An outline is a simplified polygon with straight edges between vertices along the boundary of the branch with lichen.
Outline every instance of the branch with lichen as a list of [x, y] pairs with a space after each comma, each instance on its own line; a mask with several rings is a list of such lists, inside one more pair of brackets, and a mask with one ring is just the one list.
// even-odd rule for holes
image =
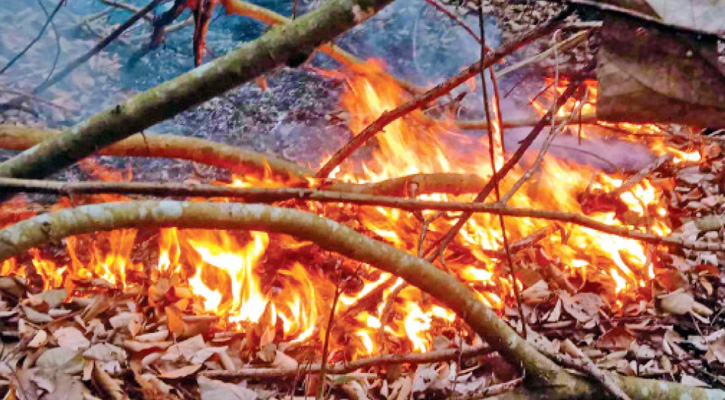
[[[601, 392], [596, 384], [572, 375], [536, 350], [490, 309], [478, 300], [470, 289], [453, 277], [424, 260], [359, 233], [341, 224], [314, 214], [297, 210], [257, 204], [184, 202], [165, 200], [96, 204], [67, 209], [37, 216], [0, 230], [0, 261], [45, 243], [58, 241], [71, 235], [126, 228], [152, 228], [169, 227], [207, 229], [244, 229], [287, 234], [315, 243], [322, 248], [370, 265], [400, 277], [425, 292], [435, 297], [460, 317], [496, 351], [516, 365], [520, 365], [526, 372], [526, 387], [548, 398], [592, 397]], [[624, 391], [634, 399], [672, 398], [675, 394], [697, 400], [725, 398], [723, 391], [693, 387], [667, 382], [615, 376]]]
[[215, 60], [164, 83], [136, 95], [43, 142], [0, 164], [0, 176], [21, 178], [44, 177], [106, 147], [171, 117], [285, 64], [295, 66], [304, 61], [318, 46], [333, 39], [376, 13], [393, 0], [331, 0], [313, 11], [287, 24], [274, 27], [259, 38]]
[[[271, 179], [288, 186], [307, 186], [312, 185], [319, 188], [341, 192], [377, 195], [398, 196], [413, 196], [418, 194], [445, 193], [457, 195], [478, 192], [485, 183], [479, 176], [472, 174], [439, 173], [435, 174], [415, 174], [372, 183], [359, 184], [343, 182], [335, 180], [312, 180], [313, 171], [278, 157], [204, 139], [166, 134], [148, 134], [135, 135], [113, 144], [98, 153], [102, 155], [138, 157], [157, 157], [181, 159], [225, 169], [258, 179]], [[28, 149], [44, 140], [59, 134], [59, 131], [4, 125], [0, 125], [0, 148], [22, 151]], [[96, 187], [100, 190], [111, 190], [110, 186], [95, 186], [95, 183], [90, 183], [84, 190], [89, 193]], [[172, 185], [166, 195], [172, 195], [180, 190]], [[139, 188], [132, 184], [126, 187], [131, 194]], [[151, 190], [145, 194], [164, 195], [162, 191]], [[67, 190], [73, 190], [73, 186], [65, 186]], [[123, 186], [116, 189], [122, 194]]]

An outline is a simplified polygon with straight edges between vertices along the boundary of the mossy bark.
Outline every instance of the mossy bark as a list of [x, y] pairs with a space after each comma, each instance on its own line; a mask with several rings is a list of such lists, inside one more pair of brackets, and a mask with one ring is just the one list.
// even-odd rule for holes
[[115, 142], [130, 136], [245, 82], [249, 81], [283, 64], [292, 64], [305, 59], [319, 46], [329, 41], [373, 15], [393, 0], [332, 0], [323, 4], [320, 8], [301, 17], [288, 24], [275, 27], [259, 38], [226, 55], [131, 98], [124, 102], [104, 111], [50, 139], [0, 164], [0, 177], [42, 177], [67, 166]]

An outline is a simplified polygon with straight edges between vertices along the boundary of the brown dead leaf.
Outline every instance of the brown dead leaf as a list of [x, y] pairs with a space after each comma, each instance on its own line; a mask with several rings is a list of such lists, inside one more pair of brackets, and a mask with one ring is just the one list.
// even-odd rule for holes
[[694, 301], [693, 295], [681, 289], [678, 290], [658, 297], [660, 301], [660, 307], [662, 311], [678, 315], [682, 315], [691, 312], [693, 307]]
[[159, 378], [164, 379], [178, 379], [182, 378], [187, 377], [197, 372], [202, 366], [202, 364], [193, 364], [189, 365], [173, 370], [167, 371], [158, 375]]
[[28, 343], [28, 347], [33, 348], [39, 348], [46, 345], [48, 341], [48, 336], [46, 331], [44, 330], [38, 330], [32, 340]]
[[153, 332], [135, 336], [135, 340], [142, 342], [153, 342], [162, 341], [167, 338], [169, 334], [169, 330], [160, 330], [162, 331]]
[[594, 320], [598, 320], [599, 310], [603, 307], [604, 303], [598, 295], [591, 293], [580, 293], [572, 296], [565, 292], [560, 292], [559, 295], [565, 311], [581, 323], [585, 323]]
[[[141, 374], [135, 373], [135, 379], [141, 388], [144, 399], [151, 400], [180, 400], [180, 398], [171, 392], [173, 388], [162, 381], [152, 374]], [[222, 400], [221, 398], [216, 400]]]
[[599, 338], [596, 346], [599, 348], [611, 350], [628, 350], [633, 342], [635, 341], [635, 337], [629, 330], [624, 327], [619, 326], [611, 329]]
[[200, 375], [197, 379], [202, 400], [256, 400], [259, 396], [253, 391], [237, 384], [229, 383], [210, 379]]
[[527, 304], [539, 304], [547, 300], [551, 295], [548, 285], [544, 280], [540, 280], [521, 292], [521, 297], [523, 302]]
[[128, 350], [132, 352], [143, 352], [143, 351], [159, 349], [162, 350], [166, 349], [174, 343], [171, 341], [147, 342], [141, 342], [133, 340], [123, 340], [123, 347]]
[[89, 348], [90, 342], [81, 331], [76, 328], [70, 327], [63, 327], [52, 333], [58, 343], [59, 347], [66, 348], [76, 351], [83, 350]]
[[95, 381], [105, 392], [111, 399], [116, 400], [123, 400], [128, 398], [127, 394], [123, 390], [118, 380], [112, 377], [104, 370], [97, 365], [99, 364], [95, 362], [92, 376]]
[[206, 348], [207, 346], [201, 335], [198, 335], [178, 343], [168, 348], [168, 349], [161, 358], [161, 360], [174, 362], [177, 361], [189, 361], [200, 351]]

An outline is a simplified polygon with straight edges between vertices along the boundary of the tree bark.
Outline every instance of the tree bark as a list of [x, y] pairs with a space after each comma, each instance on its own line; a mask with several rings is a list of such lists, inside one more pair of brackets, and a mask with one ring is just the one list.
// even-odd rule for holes
[[286, 25], [275, 27], [258, 39], [211, 62], [137, 95], [118, 105], [100, 113], [52, 138], [0, 164], [0, 177], [42, 177], [67, 166], [115, 142], [130, 136], [245, 82], [249, 81], [283, 64], [295, 66], [306, 60], [316, 47], [332, 39], [373, 15], [393, 0], [332, 0], [325, 3], [318, 9]]
[[[427, 293], [434, 296], [458, 315], [495, 350], [514, 364], [519, 365], [526, 371], [526, 384], [548, 398], [590, 398], [602, 392], [596, 385], [570, 374], [533, 348], [491, 310], [478, 301], [472, 292], [454, 277], [423, 260], [391, 246], [370, 238], [334, 221], [303, 211], [256, 204], [182, 202], [169, 200], [96, 204], [78, 207], [41, 215], [0, 230], [0, 261], [44, 243], [58, 240], [71, 235], [124, 228], [151, 227], [170, 227], [206, 229], [246, 229], [288, 234], [306, 240], [310, 240], [323, 248], [371, 265], [400, 277]], [[679, 384], [641, 379], [614, 377], [620, 381], [623, 389], [634, 399], [648, 400], [671, 397], [676, 394], [681, 398], [702, 399], [724, 399], [723, 391], [684, 386]]]

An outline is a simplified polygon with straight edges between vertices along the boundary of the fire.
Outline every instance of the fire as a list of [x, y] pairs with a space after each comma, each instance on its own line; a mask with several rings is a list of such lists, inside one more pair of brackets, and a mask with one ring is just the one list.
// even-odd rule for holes
[[[73, 290], [96, 278], [123, 289], [150, 284], [164, 277], [192, 291], [195, 301], [189, 306], [198, 312], [218, 316], [220, 329], [242, 330], [254, 324], [271, 323], [281, 327], [285, 341], [296, 343], [321, 340], [337, 282], [335, 273], [321, 269], [312, 256], [295, 260], [294, 255], [320, 252], [308, 243], [263, 233], [166, 229], [160, 230], [157, 240], [159, 253], [155, 262], [134, 260], [135, 229], [66, 238], [67, 262], [55, 261], [34, 249], [31, 261], [7, 260], [0, 267], [2, 273], [40, 278], [43, 287], [66, 287]], [[434, 120], [417, 110], [387, 126], [365, 158], [348, 160], [333, 172], [333, 178], [361, 184], [418, 173], [457, 173], [476, 174], [486, 181], [492, 176], [487, 137], [475, 138], [456, 131], [452, 119]], [[340, 344], [351, 343], [351, 357], [397, 348], [416, 351], [430, 350], [434, 336], [457, 325], [456, 315], [411, 287], [400, 290], [402, 279], [389, 286], [391, 275], [361, 264], [355, 273], [361, 285], [340, 294], [336, 317], [341, 318], [364, 297], [380, 292], [380, 302], [356, 313], [336, 328], [341, 331], [333, 336]], [[531, 245], [560, 266], [573, 282], [608, 282], [613, 302], [620, 303], [643, 295], [637, 290], [655, 276], [651, 249], [640, 242], [603, 233], [572, 224], [563, 224], [560, 229]], [[435, 262], [467, 284], [480, 300], [497, 311], [513, 304], [513, 285], [524, 286], [519, 276], [513, 281], [501, 256], [503, 238], [496, 215], [475, 214], [449, 246], [445, 263]], [[623, 176], [600, 172], [587, 165], [560, 160], [547, 154], [534, 176], [508, 201], [509, 206], [585, 213], [580, 197], [585, 193], [609, 192], [623, 184]], [[414, 254], [429, 248], [454, 224], [458, 216], [423, 212], [419, 217], [396, 209], [310, 204], [304, 206], [324, 214], [354, 213], [355, 226], [365, 233]], [[379, 116], [407, 100], [407, 94], [394, 82], [375, 72], [384, 67], [378, 62], [368, 62], [365, 72], [346, 77], [350, 87], [340, 101], [350, 114], [349, 129], [358, 133]], [[663, 186], [645, 179], [617, 197], [624, 210], [595, 210], [588, 215], [601, 222], [664, 235], [671, 233]], [[572, 128], [567, 134], [588, 138], [618, 129], [630, 134], [621, 137], [633, 141], [646, 134], [653, 154], [673, 153], [677, 163], [697, 163], [701, 157], [695, 148], [690, 153], [674, 149], [661, 137], [663, 129], [655, 125], [613, 124], [599, 123], [599, 127]], [[515, 242], [552, 225], [548, 221], [525, 218], [506, 218], [510, 241]], [[507, 192], [532, 164], [537, 154], [531, 150], [501, 183], [502, 194]], [[284, 187], [269, 171], [262, 180], [235, 176], [233, 187]], [[502, 150], [504, 133], [497, 124], [494, 128], [496, 166], [500, 168], [507, 158]], [[581, 108], [586, 115], [596, 109], [596, 82], [587, 82], [589, 94]], [[422, 199], [472, 201], [474, 194], [455, 196], [443, 193], [416, 196]], [[514, 262], [524, 269], [533, 264], [534, 252], [514, 253]], [[533, 108], [543, 114], [553, 98], [544, 96], [532, 102]], [[573, 99], [559, 112], [563, 117], [579, 105]], [[420, 243], [423, 226], [420, 216], [428, 220], [424, 242]], [[553, 88], [561, 93], [566, 81]]]

